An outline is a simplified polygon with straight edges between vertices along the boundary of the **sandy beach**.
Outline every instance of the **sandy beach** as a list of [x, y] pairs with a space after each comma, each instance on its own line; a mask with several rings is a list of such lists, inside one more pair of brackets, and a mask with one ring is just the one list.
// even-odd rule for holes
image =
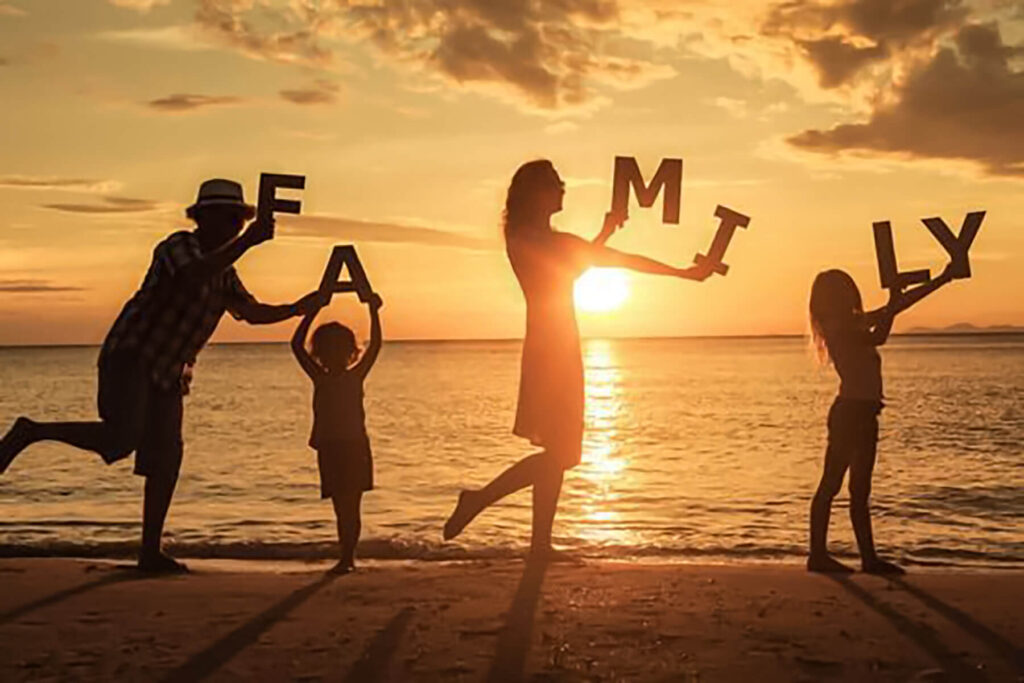
[[714, 566], [593, 562], [528, 570], [518, 561], [462, 563], [370, 563], [352, 576], [325, 575], [326, 564], [194, 561], [191, 575], [147, 579], [117, 563], [66, 559], [6, 559], [0, 565], [0, 680], [339, 680], [343, 681], [520, 680], [549, 681], [631, 680], [674, 681], [1024, 681], [1020, 650], [1024, 637], [1024, 573], [921, 570], [899, 581], [861, 575], [840, 579], [808, 574], [795, 565]]

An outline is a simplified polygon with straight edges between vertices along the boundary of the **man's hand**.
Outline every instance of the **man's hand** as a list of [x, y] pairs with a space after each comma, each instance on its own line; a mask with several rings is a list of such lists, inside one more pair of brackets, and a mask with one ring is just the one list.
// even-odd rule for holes
[[378, 293], [372, 293], [367, 304], [372, 310], [379, 310], [383, 305], [383, 300]]
[[273, 239], [275, 230], [275, 220], [272, 216], [266, 219], [257, 219], [251, 222], [246, 228], [242, 235], [242, 238], [248, 246], [254, 246]]

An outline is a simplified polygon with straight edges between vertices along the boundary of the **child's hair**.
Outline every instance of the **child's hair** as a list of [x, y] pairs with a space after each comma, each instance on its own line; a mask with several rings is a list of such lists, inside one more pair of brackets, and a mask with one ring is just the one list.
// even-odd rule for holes
[[826, 365], [830, 360], [828, 334], [837, 329], [852, 329], [856, 324], [856, 318], [864, 313], [861, 295], [853, 278], [847, 272], [837, 269], [830, 269], [819, 273], [813, 281], [809, 304], [809, 313], [812, 343], [819, 361]]
[[325, 360], [331, 348], [338, 348], [343, 352], [347, 351], [346, 364], [353, 362], [359, 353], [359, 349], [354, 332], [348, 327], [337, 322], [328, 322], [317, 327], [311, 336], [310, 353], [321, 365], [326, 367]]

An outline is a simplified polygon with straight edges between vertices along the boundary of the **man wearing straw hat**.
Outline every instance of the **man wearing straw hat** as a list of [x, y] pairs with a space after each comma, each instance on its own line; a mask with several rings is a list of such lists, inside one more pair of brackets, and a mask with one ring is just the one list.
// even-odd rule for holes
[[252, 221], [256, 209], [244, 201], [242, 186], [232, 180], [212, 179], [201, 184], [195, 203], [186, 210], [186, 216], [195, 222], [195, 230], [174, 232], [155, 247], [151, 265], [138, 291], [125, 305], [105, 339], [98, 361], [98, 403], [100, 422], [38, 422], [20, 416], [0, 443], [0, 473], [4, 472], [17, 455], [31, 443], [51, 439], [99, 454], [108, 465], [136, 453], [134, 472], [145, 477], [142, 540], [138, 568], [147, 572], [186, 572], [186, 566], [161, 551], [162, 530], [177, 481], [183, 453], [182, 428], [183, 399], [194, 359], [212, 334], [224, 312], [252, 324], [270, 324], [307, 313], [318, 297], [315, 292], [290, 305], [270, 305], [258, 302], [245, 288], [232, 265], [248, 250], [274, 237], [274, 218]]

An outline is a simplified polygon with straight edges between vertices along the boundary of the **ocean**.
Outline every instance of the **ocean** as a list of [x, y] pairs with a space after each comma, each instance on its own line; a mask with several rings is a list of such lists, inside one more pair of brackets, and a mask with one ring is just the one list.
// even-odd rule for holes
[[[588, 557], [680, 561], [802, 561], [806, 547], [809, 503], [820, 474], [825, 443], [825, 418], [837, 384], [833, 370], [816, 366], [805, 338], [591, 339], [584, 342], [587, 405], [584, 462], [567, 475], [555, 529], [555, 545]], [[872, 498], [876, 540], [882, 553], [908, 565], [1024, 568], [1024, 334], [895, 336], [883, 350], [886, 396]], [[440, 530], [462, 487], [479, 486], [532, 449], [511, 433], [518, 379], [519, 341], [387, 342], [366, 386], [367, 423], [374, 450], [376, 489], [364, 496], [361, 558], [430, 560], [502, 557], [522, 554], [529, 539], [530, 496], [525, 490], [484, 513], [453, 543], [442, 542]], [[212, 345], [201, 354], [186, 412], [184, 466], [164, 536], [172, 551], [186, 557], [325, 559], [335, 553], [335, 529], [330, 501], [320, 501], [315, 456], [308, 446], [311, 388], [284, 344]], [[27, 449], [0, 480], [0, 555], [131, 556], [138, 543], [142, 480], [131, 474], [131, 459], [107, 467], [97, 456], [48, 442]], [[95, 419], [95, 348], [84, 347], [0, 348], [0, 430], [21, 413], [42, 420]], [[841, 557], [856, 554], [843, 492], [833, 508], [831, 547]]]

